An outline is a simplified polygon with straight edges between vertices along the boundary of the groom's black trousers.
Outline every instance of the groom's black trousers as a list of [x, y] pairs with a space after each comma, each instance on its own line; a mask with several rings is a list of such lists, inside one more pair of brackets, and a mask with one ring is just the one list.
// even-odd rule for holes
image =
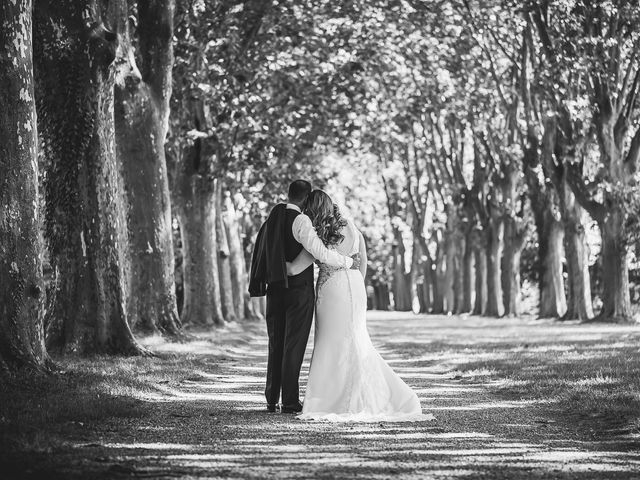
[[282, 406], [296, 406], [299, 401], [299, 376], [309, 335], [312, 322], [314, 306], [314, 292], [313, 281], [287, 288], [283, 286], [270, 285], [267, 291], [266, 319], [269, 341], [269, 351], [265, 395], [268, 404], [277, 405], [282, 390]]

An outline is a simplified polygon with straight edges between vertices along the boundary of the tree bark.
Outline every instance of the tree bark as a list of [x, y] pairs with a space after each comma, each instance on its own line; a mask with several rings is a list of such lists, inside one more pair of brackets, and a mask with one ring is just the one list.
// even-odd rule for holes
[[504, 314], [511, 316], [516, 316], [520, 314], [521, 293], [520, 274], [520, 263], [521, 253], [524, 246], [524, 234], [520, 231], [515, 219], [510, 218], [505, 221], [504, 234], [504, 244], [502, 264], [502, 282], [504, 301]]
[[474, 242], [475, 235], [470, 228], [466, 235], [463, 259], [462, 260], [462, 298], [459, 313], [469, 313], [473, 311], [474, 307], [474, 300], [476, 296], [476, 286], [473, 280], [476, 274], [475, 267]]
[[602, 238], [602, 270], [603, 292], [603, 307], [598, 316], [598, 320], [614, 322], [627, 322], [633, 318], [629, 287], [628, 260], [627, 261], [628, 250], [624, 236], [624, 215], [619, 206], [614, 206], [600, 226]]
[[242, 247], [242, 242], [240, 234], [240, 228], [234, 203], [230, 191], [224, 191], [223, 201], [222, 217], [229, 249], [229, 258], [231, 281], [233, 297], [233, 302], [235, 313], [238, 318], [244, 318], [246, 309], [245, 302], [246, 302], [245, 293], [247, 289], [247, 274]]
[[429, 256], [426, 261], [422, 264], [423, 278], [422, 283], [418, 285], [419, 291], [420, 313], [427, 313], [431, 311], [433, 303], [432, 284], [433, 286], [433, 273], [432, 268], [433, 262]]
[[463, 313], [463, 307], [465, 299], [465, 293], [464, 289], [465, 285], [465, 261], [466, 243], [464, 233], [461, 231], [457, 231], [455, 236], [456, 246], [455, 266], [454, 277], [454, 312], [457, 314]]
[[567, 302], [564, 287], [562, 258], [564, 235], [564, 231], [561, 223], [557, 221], [551, 212], [545, 211], [543, 220], [537, 230], [538, 234], [539, 270], [538, 268], [540, 294], [539, 307], [539, 318], [561, 318], [567, 311]]
[[234, 299], [233, 288], [231, 279], [230, 254], [227, 234], [223, 220], [222, 209], [222, 187], [220, 181], [217, 181], [215, 186], [216, 194], [216, 210], [218, 213], [216, 216], [216, 232], [218, 251], [218, 263], [221, 304], [222, 314], [225, 321], [236, 321], [237, 317], [234, 306]]
[[[539, 138], [539, 125], [533, 118], [529, 118], [527, 141], [524, 149], [523, 166], [528, 188], [528, 194], [536, 228], [538, 247], [538, 253], [535, 266], [537, 272], [539, 291], [539, 316], [543, 318], [560, 318], [567, 312], [567, 305], [563, 278], [562, 255], [564, 233], [562, 227], [560, 209], [558, 198], [559, 193], [556, 184], [558, 180], [557, 168], [554, 164], [555, 133], [546, 130], [556, 128], [555, 122], [545, 122], [545, 130], [541, 142]], [[541, 179], [539, 171], [541, 166], [546, 177]], [[546, 182], [545, 178], [551, 179], [550, 183]]]
[[[117, 36], [106, 28], [99, 12], [108, 10], [106, 3], [85, 0], [80, 2], [37, 0], [34, 9], [34, 50], [40, 124], [47, 167], [45, 186], [46, 213], [45, 234], [48, 241], [52, 267], [55, 273], [52, 302], [48, 312], [51, 344], [64, 350], [85, 353], [104, 352], [126, 354], [138, 354], [146, 352], [134, 339], [127, 321], [125, 277], [126, 265], [126, 227], [122, 220], [122, 185], [115, 154], [113, 104], [114, 74], [113, 62], [117, 46]], [[65, 40], [61, 41], [59, 32], [64, 32]]]
[[478, 315], [485, 315], [486, 313], [488, 301], [488, 277], [487, 254], [487, 249], [483, 242], [479, 242], [474, 250], [475, 264], [475, 299], [473, 311], [473, 314]]
[[389, 289], [387, 285], [383, 283], [378, 283], [373, 285], [374, 290], [375, 306], [374, 308], [380, 310], [388, 311], [390, 307], [389, 294]]
[[222, 314], [217, 256], [218, 252], [216, 229], [216, 203], [214, 181], [207, 176], [194, 171], [193, 167], [200, 163], [201, 148], [197, 139], [195, 144], [189, 150], [176, 175], [176, 193], [174, 202], [180, 226], [183, 255], [183, 283], [184, 295], [182, 311], [182, 321], [184, 325], [221, 325], [224, 318]]
[[501, 264], [503, 248], [504, 225], [503, 220], [494, 216], [490, 219], [487, 231], [486, 249], [487, 271], [487, 306], [485, 314], [491, 316], [500, 317], [504, 315], [504, 309], [501, 273]]
[[454, 236], [450, 231], [444, 234], [444, 254], [445, 258], [443, 263], [444, 267], [443, 286], [442, 297], [443, 295], [443, 313], [450, 314], [455, 311], [455, 287], [454, 283], [455, 279], [456, 257], [456, 245]]
[[396, 243], [393, 248], [394, 260], [393, 290], [394, 300], [394, 307], [396, 311], [408, 311], [412, 310], [411, 286], [410, 279], [410, 274], [406, 273], [405, 252], [404, 242], [400, 231], [394, 231], [394, 237]]
[[0, 369], [14, 370], [25, 366], [40, 371], [48, 370], [50, 363], [44, 343], [43, 317], [44, 313], [44, 288], [42, 268], [43, 241], [40, 232], [40, 221], [38, 185], [37, 136], [33, 76], [32, 41], [32, 0], [0, 3], [0, 49], [4, 52], [0, 56], [0, 164], [2, 168], [0, 179], [0, 286]]
[[167, 135], [173, 59], [172, 35], [174, 6], [172, 0], [141, 0], [138, 4], [138, 27], [137, 31], [140, 66], [139, 72], [134, 57], [134, 50], [128, 28], [129, 24], [126, 9], [123, 16], [119, 67], [115, 91], [115, 107], [117, 150], [125, 185], [126, 196], [129, 207], [128, 224], [131, 260], [130, 295], [129, 308], [131, 324], [144, 331], [157, 331], [174, 336], [181, 333], [175, 289], [175, 272], [171, 217], [171, 206], [164, 144]]
[[564, 241], [568, 280], [567, 310], [562, 319], [578, 319], [584, 321], [593, 318], [593, 314], [587, 254], [585, 247], [585, 234], [584, 230], [585, 212], [583, 208], [578, 205], [573, 194], [565, 183], [563, 194], [562, 206], [564, 229]]
[[439, 232], [436, 236], [437, 245], [433, 273], [434, 280], [433, 287], [433, 306], [432, 313], [436, 314], [440, 314], [444, 313], [444, 298], [443, 291], [444, 293], [445, 264], [446, 258], [444, 252], [444, 248], [443, 241]]

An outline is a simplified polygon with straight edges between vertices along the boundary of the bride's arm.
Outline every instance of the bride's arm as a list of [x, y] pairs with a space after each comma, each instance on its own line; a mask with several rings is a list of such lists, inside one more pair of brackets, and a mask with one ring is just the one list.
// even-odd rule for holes
[[361, 232], [358, 232], [359, 238], [359, 250], [361, 261], [360, 266], [360, 270], [362, 274], [363, 278], [366, 278], [367, 268], [367, 259], [366, 244], [363, 236]]
[[314, 263], [314, 258], [307, 250], [303, 249], [295, 259], [291, 262], [286, 262], [287, 272], [287, 276], [293, 276], [297, 275], [301, 273]]

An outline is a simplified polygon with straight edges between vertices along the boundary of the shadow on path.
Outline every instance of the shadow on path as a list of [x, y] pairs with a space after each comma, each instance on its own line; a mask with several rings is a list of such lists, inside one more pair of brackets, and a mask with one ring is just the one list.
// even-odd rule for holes
[[[266, 333], [263, 324], [231, 325], [186, 344], [170, 344], [157, 337], [146, 338], [143, 343], [160, 354], [161, 359], [100, 359], [96, 362], [67, 360], [71, 375], [85, 375], [68, 389], [71, 395], [80, 384], [89, 389], [79, 394], [78, 411], [48, 413], [32, 429], [44, 424], [53, 440], [14, 442], [0, 457], [2, 472], [16, 471], [16, 478], [430, 478], [440, 479], [511, 478], [638, 478], [640, 474], [640, 435], [631, 413], [621, 419], [569, 415], [563, 391], [583, 387], [595, 391], [589, 380], [609, 388], [627, 374], [639, 376], [637, 357], [619, 379], [600, 370], [577, 374], [576, 365], [591, 365], [585, 360], [629, 363], [628, 349], [637, 347], [640, 334], [635, 326], [580, 325], [525, 319], [488, 319], [473, 317], [416, 316], [386, 312], [370, 312], [368, 329], [381, 354], [419, 395], [425, 412], [437, 416], [434, 422], [354, 424], [304, 423], [293, 416], [263, 412]], [[18, 432], [21, 427], [3, 411], [2, 423]], [[303, 372], [302, 389], [306, 380], [311, 339]], [[41, 406], [48, 401], [34, 393]]]

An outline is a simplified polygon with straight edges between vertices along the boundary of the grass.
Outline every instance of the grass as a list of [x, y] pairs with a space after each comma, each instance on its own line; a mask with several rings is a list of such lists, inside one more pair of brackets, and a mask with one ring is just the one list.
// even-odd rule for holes
[[489, 390], [500, 398], [543, 401], [556, 420], [572, 424], [576, 431], [586, 436], [611, 437], [622, 434], [640, 434], [640, 353], [635, 346], [592, 342], [578, 345], [562, 343], [553, 345], [554, 348], [538, 348], [531, 351], [507, 352], [499, 359], [465, 364], [461, 370], [462, 375], [472, 381], [480, 379], [476, 372], [482, 372], [482, 381], [489, 382]]
[[8, 478], [161, 478], [165, 477], [250, 478], [391, 478], [637, 478], [640, 473], [640, 365], [638, 326], [622, 325], [585, 325], [536, 320], [422, 316], [377, 312], [370, 315], [369, 330], [381, 354], [419, 394], [425, 412], [434, 413], [437, 421], [402, 424], [344, 424], [301, 423], [290, 416], [264, 414], [262, 398], [266, 337], [262, 323], [234, 324], [212, 333], [204, 333], [186, 343], [168, 343], [156, 336], [141, 341], [159, 356], [152, 358], [95, 357], [91, 358], [58, 357], [54, 359], [63, 372], [50, 376], [3, 378], [0, 382], [0, 472], [17, 472]]

